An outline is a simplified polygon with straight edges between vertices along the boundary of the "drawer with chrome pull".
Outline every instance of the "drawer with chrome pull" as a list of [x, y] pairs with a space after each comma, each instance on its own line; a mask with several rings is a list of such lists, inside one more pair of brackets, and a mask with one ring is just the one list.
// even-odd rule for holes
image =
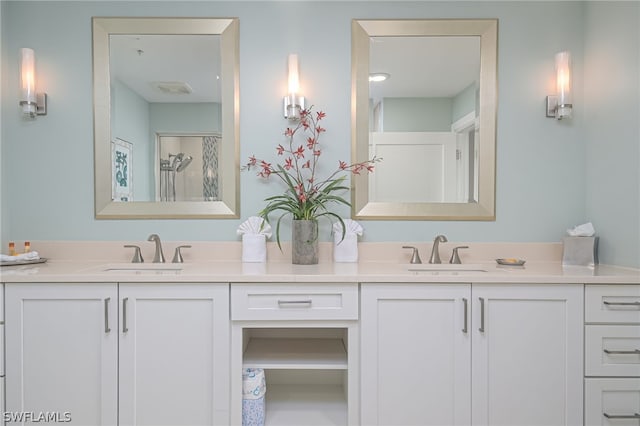
[[610, 426], [637, 425], [640, 418], [640, 380], [636, 379], [628, 379], [616, 378], [612, 379], [590, 378], [585, 380], [585, 425], [605, 425]]
[[640, 327], [632, 325], [587, 325], [585, 332], [585, 376], [631, 376], [640, 377]]
[[321, 284], [290, 283], [284, 284], [246, 284], [232, 283], [231, 288], [231, 320], [358, 320], [358, 283], [335, 284], [331, 283]]
[[640, 285], [587, 285], [585, 288], [585, 319], [587, 323], [640, 323]]

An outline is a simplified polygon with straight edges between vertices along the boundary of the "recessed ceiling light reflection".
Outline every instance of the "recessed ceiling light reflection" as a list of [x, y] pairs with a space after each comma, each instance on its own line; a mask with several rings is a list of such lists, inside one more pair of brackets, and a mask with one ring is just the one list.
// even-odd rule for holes
[[370, 73], [369, 80], [371, 82], [381, 82], [386, 80], [391, 77], [390, 76], [388, 73], [372, 73], [371, 75]]

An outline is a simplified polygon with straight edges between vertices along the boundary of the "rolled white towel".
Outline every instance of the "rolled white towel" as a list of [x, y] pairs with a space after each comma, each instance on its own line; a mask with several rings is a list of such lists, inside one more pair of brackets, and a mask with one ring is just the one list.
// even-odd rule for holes
[[40, 257], [37, 251], [30, 251], [30, 252], [13, 256], [6, 255], [2, 254], [0, 254], [0, 261], [7, 262], [23, 261], [30, 260], [36, 260], [40, 259]]

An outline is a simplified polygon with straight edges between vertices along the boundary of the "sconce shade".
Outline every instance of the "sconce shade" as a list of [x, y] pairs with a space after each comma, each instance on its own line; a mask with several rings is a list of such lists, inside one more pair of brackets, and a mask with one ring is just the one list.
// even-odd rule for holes
[[558, 99], [556, 114], [556, 119], [570, 118], [572, 114], [572, 87], [571, 62], [570, 53], [566, 51], [555, 54], [556, 74], [556, 82], [557, 88], [556, 92]]
[[290, 54], [288, 58], [288, 91], [287, 96], [284, 97], [284, 117], [293, 120], [298, 120], [300, 117], [300, 113], [305, 107], [305, 99], [298, 94], [300, 89], [299, 84], [299, 78], [298, 55], [294, 54]]
[[36, 93], [36, 87], [35, 64], [35, 55], [33, 50], [29, 48], [21, 48], [20, 71], [20, 87], [21, 95], [19, 104], [22, 108], [23, 116], [29, 118], [34, 118], [38, 115], [47, 115], [47, 93]]
[[21, 98], [20, 103], [23, 109], [23, 114], [35, 117], [37, 105], [36, 100], [35, 77], [35, 59], [34, 50], [27, 48], [21, 48], [21, 66], [20, 70], [21, 88]]
[[298, 56], [295, 54], [290, 54], [288, 58], [288, 92], [290, 95], [294, 95], [299, 92], [299, 77]]

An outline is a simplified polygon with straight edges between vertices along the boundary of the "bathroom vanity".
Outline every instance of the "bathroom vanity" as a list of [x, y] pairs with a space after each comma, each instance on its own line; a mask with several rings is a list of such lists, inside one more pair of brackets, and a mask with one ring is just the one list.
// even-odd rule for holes
[[174, 265], [55, 261], [42, 265], [1, 270], [5, 297], [6, 344], [6, 411], [53, 412], [70, 416], [72, 424], [242, 424], [242, 368], [265, 368], [267, 380], [266, 424], [370, 425], [427, 424], [614, 424], [620, 416], [633, 416], [640, 411], [640, 361], [637, 350], [640, 339], [640, 271], [606, 266], [564, 269], [558, 262], [529, 260], [525, 268], [501, 268], [493, 262], [477, 263], [478, 269], [408, 271], [408, 264], [366, 261], [355, 264], [292, 265], [285, 262], [246, 265], [236, 261], [196, 262]]

